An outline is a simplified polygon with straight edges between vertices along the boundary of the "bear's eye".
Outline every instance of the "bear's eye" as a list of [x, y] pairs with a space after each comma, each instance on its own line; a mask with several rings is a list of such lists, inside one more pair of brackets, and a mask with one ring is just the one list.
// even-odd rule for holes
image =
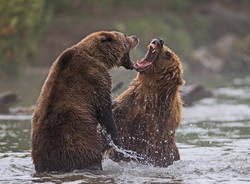
[[104, 39], [103, 38], [102, 42], [112, 42], [113, 40], [113, 38], [112, 37], [108, 37]]
[[114, 39], [112, 34], [103, 34], [99, 36], [99, 40], [103, 43], [106, 42], [112, 42], [113, 40]]
[[172, 55], [168, 50], [165, 54], [165, 55], [167, 59], [171, 59], [172, 57]]

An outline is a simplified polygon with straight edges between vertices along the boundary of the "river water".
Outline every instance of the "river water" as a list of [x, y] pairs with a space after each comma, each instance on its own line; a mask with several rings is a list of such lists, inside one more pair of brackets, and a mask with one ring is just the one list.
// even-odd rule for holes
[[226, 83], [218, 84], [214, 88], [215, 97], [204, 99], [198, 102], [191, 107], [185, 107], [183, 117], [182, 125], [177, 131], [177, 144], [180, 150], [181, 160], [176, 162], [171, 166], [167, 168], [160, 168], [149, 166], [141, 165], [134, 162], [124, 163], [116, 163], [108, 159], [104, 160], [103, 165], [104, 170], [99, 172], [82, 172], [78, 171], [61, 175], [35, 175], [34, 168], [30, 155], [30, 142], [31, 116], [27, 115], [0, 115], [0, 183], [100, 183], [169, 183], [186, 184], [184, 183], [201, 184], [212, 183], [239, 184], [250, 183], [250, 77], [243, 77], [230, 80]]

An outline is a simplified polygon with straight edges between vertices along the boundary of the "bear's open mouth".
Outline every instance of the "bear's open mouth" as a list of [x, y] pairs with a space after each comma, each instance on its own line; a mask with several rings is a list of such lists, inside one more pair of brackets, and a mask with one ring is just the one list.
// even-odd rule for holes
[[130, 53], [129, 52], [125, 54], [124, 55], [121, 60], [122, 66], [126, 68], [127, 69], [128, 69], [132, 70], [133, 68], [133, 64], [135, 63], [131, 60], [130, 55]]
[[156, 41], [156, 39], [152, 41], [148, 46], [148, 50], [145, 56], [142, 60], [138, 61], [134, 64], [134, 69], [139, 72], [142, 71], [143, 71], [149, 67], [157, 58], [160, 52], [162, 46], [163, 45], [157, 42], [159, 41]]
[[134, 62], [133, 62], [130, 57], [130, 53], [131, 49], [137, 48], [135, 47], [139, 44], [139, 40], [135, 35], [131, 35], [133, 36], [130, 36], [126, 38], [128, 42], [129, 44], [130, 42], [130, 47], [128, 52], [124, 54], [124, 55], [121, 59], [121, 65], [125, 67], [126, 69], [130, 69], [130, 70], [134, 69], [133, 64], [134, 66]]

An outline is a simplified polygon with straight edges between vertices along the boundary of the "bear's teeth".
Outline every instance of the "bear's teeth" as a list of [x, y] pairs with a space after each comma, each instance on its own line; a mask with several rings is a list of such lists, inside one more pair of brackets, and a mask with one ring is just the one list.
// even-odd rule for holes
[[156, 52], [155, 48], [153, 51], [152, 49], [152, 53], [155, 53]]
[[143, 64], [140, 64], [138, 60], [136, 63], [138, 66], [143, 66]]

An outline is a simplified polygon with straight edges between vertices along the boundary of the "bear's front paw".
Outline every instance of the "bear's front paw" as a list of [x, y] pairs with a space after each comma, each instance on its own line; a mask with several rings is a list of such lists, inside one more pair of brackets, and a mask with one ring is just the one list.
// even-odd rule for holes
[[123, 147], [122, 146], [122, 142], [121, 141], [118, 137], [113, 139], [113, 143], [119, 148]]

